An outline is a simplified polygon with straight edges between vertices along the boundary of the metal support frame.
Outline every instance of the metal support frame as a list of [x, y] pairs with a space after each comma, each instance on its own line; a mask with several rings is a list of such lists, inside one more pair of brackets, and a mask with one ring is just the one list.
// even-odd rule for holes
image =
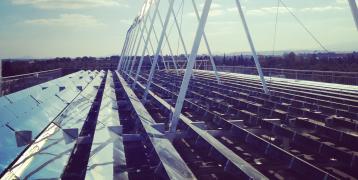
[[[171, 55], [175, 70], [178, 76], [179, 73], [178, 70], [178, 67], [176, 63], [172, 49], [170, 44], [169, 39], [166, 32], [164, 32], [165, 38], [169, 51], [170, 55]], [[163, 28], [163, 22], [159, 11], [158, 13], [158, 17], [162, 28]], [[156, 34], [156, 33], [155, 29], [153, 29], [155, 34]]]
[[[186, 59], [187, 59], [187, 62], [189, 62], [189, 57], [188, 53], [183, 37], [181, 30], [181, 29], [177, 20], [177, 18], [173, 8], [172, 7], [171, 13], [173, 14], [174, 22], [176, 23], [174, 23], [178, 32], [179, 36], [179, 38], [183, 47]], [[192, 75], [194, 79], [194, 74], [192, 74]], [[181, 0], [183, 1], [185, 0]]]
[[[152, 43], [150, 39], [149, 41], [149, 46], [150, 44], [152, 54], [155, 54], [154, 48]], [[150, 53], [148, 48], [147, 47], [147, 51], [149, 58], [151, 66], [153, 62], [151, 61], [153, 61], [151, 57], [150, 58]], [[158, 63], [157, 64], [157, 69], [160, 70]], [[146, 30], [147, 34], [149, 34], [147, 28]], [[143, 38], [143, 42], [144, 41], [147, 39]]]
[[[179, 94], [176, 103], [174, 112], [172, 118], [170, 122], [169, 132], [175, 132], [181, 112], [190, 81], [193, 71], [193, 67], [195, 63], [197, 54], [204, 31], [204, 30], [212, 2], [212, 0], [206, 0], [203, 9], [202, 13], [197, 30], [195, 37], [194, 42], [192, 49], [186, 69], [183, 80], [181, 85]], [[149, 90], [147, 86], [146, 91]]]
[[141, 33], [139, 41], [137, 45], [136, 51], [134, 55], [130, 61], [129, 64], [130, 62], [130, 66], [128, 74], [131, 75], [134, 67], [135, 62], [137, 58], [137, 54], [139, 50], [141, 43], [140, 43], [144, 37], [144, 33], [143, 35], [144, 31], [145, 25], [144, 23], [142, 28], [141, 25], [138, 26], [139, 30]]
[[[151, 52], [150, 52], [148, 47], [147, 50], [148, 55], [152, 54], [150, 53], [154, 54], [155, 53], [153, 45], [150, 39], [149, 40], [149, 44], [151, 48]], [[147, 28], [145, 28], [147, 34], [149, 34], [149, 32]], [[149, 58], [151, 66], [152, 64], [152, 59], [150, 58]], [[142, 41], [143, 39], [144, 43], [146, 40], [147, 39], [143, 37]], [[157, 63], [157, 68], [159, 71], [159, 66]]]
[[[217, 71], [217, 70], [214, 59], [213, 58], [210, 46], [209, 45], [205, 31], [203, 33], [203, 37], [207, 50], [209, 54], [210, 60], [213, 70], [215, 73], [216, 78], [219, 84], [220, 83], [221, 83], [219, 75]], [[198, 21], [200, 21], [200, 18], [197, 7], [195, 0], [192, 0], [192, 2], [196, 16]]]
[[178, 32], [181, 43], [183, 47], [184, 52], [187, 59], [189, 62], [189, 57], [188, 53], [183, 37], [179, 24], [177, 20], [176, 14], [175, 13], [173, 9], [173, 7], [171, 11], [171, 12], [173, 16], [175, 24], [176, 27]]
[[[151, 47], [153, 55], [154, 53], [155, 55], [155, 52], [151, 41], [149, 38], [149, 44]], [[156, 35], [156, 33], [153, 27], [153, 31], [154, 33], [156, 38], [156, 42], [158, 43], [158, 39]], [[147, 28], [145, 30], [148, 35], [149, 33], [149, 32]], [[148, 47], [147, 49], [147, 53], [150, 54]], [[163, 58], [163, 54], [161, 51], [161, 55]], [[159, 66], [157, 62], [157, 66], [159, 70]], [[165, 67], [166, 70], [169, 70], [167, 68], [169, 67]], [[145, 41], [144, 38], [143, 40]]]
[[[166, 64], [166, 62], [164, 58], [162, 50], [161, 49], [160, 54], [161, 58], [163, 61], [164, 66], [166, 71], [169, 69]], [[158, 44], [158, 37], [154, 27], [153, 28], [153, 33], [156, 41]], [[158, 14], [159, 16], [159, 12], [158, 10]]]
[[[137, 57], [137, 55], [141, 46], [141, 40], [144, 35], [145, 29], [144, 31], [147, 21], [148, 17], [149, 17], [151, 5], [151, 1], [147, 0], [145, 4], [144, 9], [141, 15], [139, 16], [143, 19], [138, 20], [140, 21], [138, 27], [139, 25], [139, 30], [141, 31], [140, 36], [139, 42], [138, 42], [136, 50], [134, 56], [131, 61], [131, 67], [129, 71], [129, 75], [131, 76], [133, 70]], [[147, 9], [148, 7], [148, 11], [145, 15], [145, 9]], [[148, 6], [149, 3], [149, 8]], [[142, 25], [142, 29], [141, 27]]]
[[260, 78], [265, 94], [269, 94], [269, 90], [268, 90], [266, 82], [264, 78], [264, 77], [259, 60], [257, 54], [252, 38], [246, 21], [241, 5], [239, 0], [236, 0], [236, 3], [239, 14], [241, 18], [248, 41], [250, 45], [251, 50], [253, 55], [254, 60], [258, 73], [260, 77]]
[[[138, 65], [136, 73], [134, 82], [133, 83], [133, 88], [135, 88], [141, 69], [145, 54], [145, 52], [147, 48], [148, 44], [150, 41], [151, 34], [153, 30], [156, 16], [157, 16], [159, 9], [160, 0], [158, 0], [154, 2], [156, 2], [156, 6], [154, 12], [154, 13], [151, 20], [151, 24], [149, 28], [149, 32], [147, 34], [147, 39], [146, 39], [144, 47], [142, 53], [141, 58]], [[152, 65], [150, 66], [152, 67], [157, 65], [157, 61], [153, 61]], [[158, 45], [159, 47], [159, 44]]]
[[123, 61], [124, 54], [126, 50], [128, 42], [128, 40], [131, 29], [129, 29], [126, 34], [125, 40], [122, 50], [120, 57], [120, 58], [117, 68], [117, 70], [118, 72]]
[[169, 0], [169, 7], [167, 12], [166, 17], [160, 38], [158, 44], [154, 60], [152, 65], [151, 68], [148, 81], [146, 87], [146, 88], [143, 99], [145, 102], [146, 100], [151, 83], [152, 80], [154, 75], [155, 67], [159, 57], [159, 54], [161, 50], [164, 38], [164, 35], [167, 29], [169, 23], [171, 12], [173, 8], [174, 2], [174, 0]]
[[[176, 73], [179, 74], [177, 64], [176, 64], [172, 49], [170, 43], [168, 39], [169, 39], [166, 33], [167, 32], [164, 32], [165, 38], [173, 63]], [[159, 11], [158, 10], [157, 14], [159, 18], [160, 24], [163, 29], [164, 25]], [[170, 68], [166, 67], [165, 60], [163, 56], [162, 49], [161, 52], [161, 57], [162, 57], [165, 69], [167, 70]], [[153, 30], [157, 43], [159, 42], [158, 39], [157, 34], [154, 27], [153, 26]], [[138, 68], [136, 76], [137, 78], [137, 74], [140, 74], [142, 64], [140, 62], [140, 67]], [[133, 85], [134, 89], [135, 88], [137, 81], [137, 79], [136, 77]], [[154, 21], [156, 17], [154, 15], [152, 22], [150, 23], [154, 24]], [[149, 39], [149, 43], [151, 44], [151, 42]], [[152, 32], [148, 33], [146, 34], [152, 34], [150, 33]], [[158, 67], [159, 69], [159, 66]]]
[[2, 95], [2, 86], [3, 82], [2, 77], [2, 59], [0, 59], [0, 98]]
[[358, 31], [358, 10], [356, 0], [348, 0], [352, 13], [355, 23], [357, 29]]
[[138, 34], [137, 29], [135, 25], [135, 22], [133, 25], [133, 29], [129, 41], [129, 43], [127, 51], [127, 56], [125, 56], [124, 63], [123, 68], [122, 66], [122, 71], [124, 71], [125, 70], [128, 63], [129, 59], [131, 56], [131, 54], [133, 47], [134, 40], [137, 34]]
[[128, 72], [129, 66], [131, 64], [131, 60], [130, 60], [134, 53], [135, 47], [135, 46], [137, 43], [138, 38], [140, 33], [140, 29], [138, 25], [139, 22], [137, 21], [136, 20], [135, 25], [136, 31], [135, 36], [133, 41], [131, 50], [128, 59], [127, 57], [127, 61], [124, 71], [127, 72]]
[[123, 71], [126, 65], [128, 58], [130, 54], [129, 55], [132, 46], [133, 38], [134, 37], [136, 32], [135, 26], [136, 25], [132, 24], [131, 34], [130, 34], [128, 42], [128, 46], [125, 53], [126, 56], [124, 56], [124, 60], [122, 61], [124, 61], [122, 66], [121, 69]]
[[124, 64], [125, 64], [128, 53], [128, 51], [130, 47], [131, 40], [133, 32], [133, 24], [128, 31], [128, 34], [127, 41], [124, 47], [124, 51], [122, 56], [121, 57], [118, 71], [123, 69]]
[[141, 22], [140, 19], [142, 15], [142, 13], [146, 12], [145, 11], [145, 8], [148, 2], [148, 0], [146, 0], [143, 5], [139, 15], [136, 17], [132, 26], [135, 31], [134, 30], [135, 38], [134, 43], [133, 45], [133, 40], [130, 41], [130, 43], [131, 43], [129, 47], [130, 47], [129, 50], [131, 51], [128, 51], [129, 55], [127, 56], [125, 60], [125, 64], [122, 70], [123, 71], [127, 71], [127, 67], [128, 67], [129, 60], [131, 57], [133, 50], [135, 46], [138, 35], [138, 28], [136, 28], [138, 24], [139, 23]]

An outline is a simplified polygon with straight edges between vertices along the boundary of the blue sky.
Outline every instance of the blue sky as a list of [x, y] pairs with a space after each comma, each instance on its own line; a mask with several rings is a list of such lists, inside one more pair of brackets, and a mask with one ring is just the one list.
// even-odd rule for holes
[[[131, 22], [138, 13], [145, 0], [4, 0], [0, 0], [0, 57], [5, 58], [28, 57], [42, 58], [64, 56], [74, 57], [79, 56], [106, 56], [119, 54], [123, 44], [125, 33]], [[350, 10], [346, 0], [282, 0], [292, 10], [328, 50], [341, 51], [349, 51], [358, 50], [358, 33], [354, 25]], [[228, 53], [248, 51], [249, 49], [237, 11], [234, 0], [213, 0], [211, 11], [206, 28], [206, 32], [213, 52], [218, 53]], [[252, 34], [254, 41], [258, 51], [272, 51], [277, 5], [277, 0], [241, 0]], [[294, 19], [284, 8], [279, 8], [277, 35], [275, 49], [280, 50], [323, 50]], [[190, 50], [197, 23], [190, 0], [184, 0], [183, 10], [179, 9], [181, 1], [177, 0], [175, 8], [182, 23], [182, 29], [187, 49]], [[175, 28], [170, 28], [170, 39], [175, 53], [182, 53], [182, 47], [178, 45], [178, 37]], [[161, 0], [160, 13], [164, 17], [168, 0]], [[161, 30], [157, 21], [154, 25], [158, 34]], [[207, 53], [205, 46], [201, 46], [200, 53]], [[196, 0], [200, 8], [204, 0]], [[164, 53], [169, 52], [165, 46]], [[151, 39], [155, 45], [155, 38]]]

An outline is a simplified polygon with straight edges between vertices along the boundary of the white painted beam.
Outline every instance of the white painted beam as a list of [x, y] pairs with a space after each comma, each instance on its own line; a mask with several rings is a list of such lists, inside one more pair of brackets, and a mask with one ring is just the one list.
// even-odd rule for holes
[[258, 73], [260, 77], [260, 78], [265, 94], [269, 94], [269, 91], [266, 84], [259, 60], [257, 54], [252, 38], [246, 21], [243, 10], [242, 9], [241, 5], [239, 0], [236, 0], [236, 3], [239, 14], [241, 18], [248, 41], [253, 55], [254, 60]]
[[124, 56], [125, 56], [126, 50], [128, 47], [128, 43], [131, 30], [131, 28], [127, 31], [124, 44], [122, 50], [120, 57], [120, 59], [117, 67], [117, 71], [119, 71], [121, 66], [123, 62]]
[[357, 29], [358, 31], [358, 10], [356, 0], [348, 0], [352, 13], [355, 23]]
[[147, 22], [147, 21], [149, 18], [150, 11], [151, 7], [151, 1], [148, 0], [145, 6], [144, 5], [144, 9], [148, 9], [148, 12], [142, 16], [143, 20], [141, 20], [141, 21], [138, 26], [139, 26], [140, 32], [141, 30], [139, 41], [137, 45], [137, 47], [134, 56], [131, 61], [131, 67], [129, 71], [129, 75], [132, 76], [132, 72], [137, 59], [137, 55], [141, 46], [142, 39], [144, 36], [145, 29]]
[[180, 115], [188, 88], [190, 80], [191, 77], [193, 73], [193, 69], [196, 59], [197, 54], [200, 44], [204, 31], [211, 5], [212, 1], [213, 0], [206, 0], [204, 5], [202, 14], [199, 23], [195, 37], [194, 42], [192, 49], [186, 69], [179, 93], [176, 103], [174, 112], [171, 120], [170, 123], [169, 131], [171, 132], [175, 132], [178, 123], [178, 119]]
[[[205, 31], [203, 33], [203, 37], [207, 50], [209, 54], [211, 64], [213, 68], [213, 70], [215, 73], [216, 78], [218, 83], [221, 83], [220, 80], [219, 74], [218, 74], [214, 59], [213, 58], [212, 52], [208, 42], [207, 37]], [[192, 0], [192, 2], [196, 16], [198, 21], [200, 21], [200, 18], [197, 7], [195, 0]]]
[[154, 75], [155, 69], [155, 67], [158, 61], [159, 55], [160, 52], [162, 47], [165, 34], [166, 31], [169, 23], [170, 18], [174, 3], [174, 0], [169, 0], [169, 5], [165, 20], [163, 28], [159, 41], [156, 52], [154, 60], [152, 65], [151, 68], [148, 81], [146, 87], [146, 89], [144, 95], [143, 100], [146, 101], [146, 97], [148, 93], [148, 91], [150, 87], [152, 79]]
[[[154, 27], [155, 19], [158, 13], [159, 9], [160, 0], [155, 1], [156, 5], [153, 16], [152, 17], [150, 24], [151, 24], [149, 28], [149, 32], [147, 33], [147, 37], [142, 53], [137, 69], [134, 82], [133, 83], [133, 88], [135, 88], [137, 81], [138, 77], [140, 73], [144, 58], [146, 50], [147, 50], [148, 43], [150, 42], [151, 33], [152, 33]], [[151, 67], [155, 66], [157, 65], [157, 61], [156, 61], [152, 63]], [[159, 44], [158, 45], [159, 47]]]

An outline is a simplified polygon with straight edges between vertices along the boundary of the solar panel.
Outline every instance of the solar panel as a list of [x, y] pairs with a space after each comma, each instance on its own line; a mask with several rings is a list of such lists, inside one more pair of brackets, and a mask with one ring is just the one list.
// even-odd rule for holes
[[[94, 75], [95, 72], [86, 73], [85, 71], [80, 71], [33, 87], [32, 87], [0, 98], [0, 136], [4, 137], [0, 142], [0, 152], [1, 156], [0, 161], [0, 171], [3, 171], [17, 156], [21, 152], [28, 146], [30, 132], [32, 137], [30, 139], [35, 137], [58, 115], [80, 92], [75, 86], [86, 84], [91, 81], [90, 75]], [[66, 86], [67, 88], [61, 92], [58, 92], [58, 86], [62, 85]], [[86, 74], [85, 78], [79, 79], [79, 76], [82, 76]]]
[[[101, 79], [98, 75], [83, 92], [87, 96], [77, 96], [70, 106], [64, 110], [60, 116], [44, 131], [34, 144], [32, 144], [22, 157], [31, 157], [32, 160], [17, 161], [12, 171], [22, 179], [28, 178], [32, 179], [53, 178], [59, 178], [64, 168], [67, 164], [68, 159], [75, 144], [77, 135], [87, 117], [97, 91], [93, 86], [101, 83]], [[31, 151], [35, 152], [35, 154], [31, 154]]]

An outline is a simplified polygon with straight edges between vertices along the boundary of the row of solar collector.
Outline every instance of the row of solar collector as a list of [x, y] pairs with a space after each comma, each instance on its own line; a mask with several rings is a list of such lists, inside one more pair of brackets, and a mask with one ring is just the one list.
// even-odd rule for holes
[[[70, 92], [75, 93], [66, 99], [62, 99], [63, 97], [53, 93], [52, 95], [64, 102], [62, 110], [54, 117], [53, 121], [49, 118], [43, 118], [44, 124], [36, 126], [38, 119], [28, 118], [25, 121], [30, 121], [31, 127], [22, 127], [17, 129], [29, 129], [33, 132], [36, 127], [34, 134], [35, 138], [31, 137], [34, 141], [23, 142], [23, 138], [27, 134], [21, 134], [19, 138], [15, 138], [16, 130], [4, 135], [12, 143], [11, 147], [17, 150], [9, 154], [10, 148], [5, 148], [1, 151], [7, 152], [6, 160], [3, 164], [4, 170], [0, 177], [0, 179], [47, 179], [51, 178], [100, 179], [128, 179], [130, 175], [127, 170], [125, 149], [123, 143], [126, 136], [122, 136], [122, 128], [118, 113], [117, 96], [116, 89], [124, 89], [119, 93], [126, 93], [125, 100], [130, 105], [132, 114], [137, 114], [131, 120], [139, 122], [140, 126], [144, 128], [140, 132], [143, 137], [148, 140], [150, 148], [153, 149], [152, 154], [154, 163], [159, 172], [163, 172], [159, 176], [169, 179], [195, 179], [195, 177], [178, 154], [173, 146], [168, 139], [164, 138], [164, 134], [152, 126], [155, 125], [153, 120], [138, 99], [130, 89], [129, 86], [119, 74], [110, 72], [101, 71], [94, 74], [93, 78], [89, 78], [85, 86], [78, 86], [78, 83], [73, 83]], [[72, 169], [77, 169], [76, 160], [83, 161], [81, 155], [76, 157], [72, 156], [78, 151], [81, 144], [88, 144], [91, 143], [90, 149], [85, 150], [90, 152], [87, 165], [77, 171]], [[94, 136], [89, 138], [81, 135], [91, 116], [97, 110], [99, 111], [93, 135]], [[65, 90], [62, 85], [58, 86], [56, 82], [51, 82], [58, 87], [55, 92], [61, 92]], [[76, 75], [76, 78], [87, 79], [83, 77], [88, 75]], [[103, 96], [99, 97], [100, 101], [96, 98], [103, 90]], [[33, 100], [41, 105], [42, 99]], [[43, 85], [41, 85], [41, 90], [49, 89]], [[115, 79], [121, 83], [114, 84]], [[97, 106], [100, 104], [99, 108], [92, 108]], [[19, 147], [21, 143], [26, 145]], [[45, 106], [41, 109], [48, 109]], [[1, 129], [2, 132], [7, 129]]]
[[[25, 171], [32, 172], [40, 171], [27, 167], [30, 158], [32, 164], [35, 168], [37, 163], [42, 164], [41, 159], [49, 159], [40, 157], [55, 156], [57, 160], [56, 162], [61, 163], [58, 159], [67, 159], [63, 155], [73, 143], [66, 138], [66, 128], [81, 128], [81, 120], [85, 119], [91, 106], [93, 97], [95, 96], [104, 73], [96, 71], [80, 71], [75, 73], [11, 94], [0, 98], [0, 135], [2, 138], [0, 142], [0, 170], [2, 178], [6, 179], [12, 176], [21, 174], [26, 176], [32, 174]], [[40, 172], [55, 174], [58, 170], [56, 166], [52, 167]], [[41, 147], [47, 147], [46, 154], [41, 154]], [[35, 154], [30, 156], [31, 152]], [[25, 157], [28, 159], [20, 159]]]

